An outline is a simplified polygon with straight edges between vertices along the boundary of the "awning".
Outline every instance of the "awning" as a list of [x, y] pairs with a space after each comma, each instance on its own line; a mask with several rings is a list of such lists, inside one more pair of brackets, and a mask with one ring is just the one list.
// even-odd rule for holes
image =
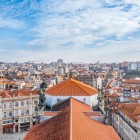
[[9, 124], [7, 125], [3, 125], [3, 128], [13, 128], [14, 125], [13, 124]]

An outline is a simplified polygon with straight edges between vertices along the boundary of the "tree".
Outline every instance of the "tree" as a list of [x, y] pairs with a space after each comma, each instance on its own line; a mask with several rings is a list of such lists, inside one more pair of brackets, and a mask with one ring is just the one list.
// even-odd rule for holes
[[43, 106], [45, 110], [46, 108], [45, 102], [46, 100], [45, 93], [43, 92], [46, 92], [42, 89], [41, 88], [39, 95], [39, 108], [41, 109]]

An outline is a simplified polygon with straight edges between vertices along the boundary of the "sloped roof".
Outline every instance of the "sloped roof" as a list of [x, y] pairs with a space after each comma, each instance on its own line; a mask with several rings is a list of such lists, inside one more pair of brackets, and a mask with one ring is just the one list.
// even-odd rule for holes
[[128, 79], [123, 79], [123, 82], [126, 83], [140, 83], [140, 80]]
[[112, 88], [115, 81], [116, 80], [111, 80], [108, 85], [107, 85], [105, 89], [111, 89]]
[[19, 89], [21, 90], [15, 90], [9, 93], [12, 97], [15, 96], [30, 96], [30, 93], [32, 93], [32, 95], [39, 95], [39, 91], [37, 90], [23, 89]]
[[136, 103], [132, 103], [134, 104], [125, 104], [123, 108], [119, 109], [120, 111], [128, 117], [135, 122], [138, 122], [136, 121], [140, 120], [140, 116], [139, 118], [140, 114], [140, 104]]
[[116, 98], [120, 97], [117, 93], [113, 93], [111, 96], [111, 97]]
[[112, 126], [107, 126], [97, 121], [90, 118], [86, 115], [85, 116], [85, 112], [89, 112], [92, 111], [90, 107], [87, 105], [73, 98], [70, 98], [70, 105], [65, 108], [59, 112], [56, 116], [41, 123], [32, 127], [27, 134], [24, 139], [25, 140], [32, 140], [30, 139], [37, 140], [104, 140], [113, 140], [121, 140], [120, 138]]
[[39, 95], [39, 91], [37, 90], [33, 90], [33, 91], [29, 89], [22, 89], [18, 90], [15, 90], [11, 92], [7, 90], [4, 90], [0, 91], [0, 96], [3, 98], [11, 98], [15, 96], [15, 97], [20, 96], [30, 96], [30, 93], [32, 93], [32, 95]]
[[3, 98], [11, 98], [10, 94], [9, 96], [9, 91], [5, 90], [1, 90], [3, 91], [0, 91], [0, 96]]
[[58, 111], [54, 112], [50, 111], [47, 111], [43, 112], [42, 116], [56, 116], [59, 112]]
[[79, 81], [75, 80], [71, 78], [71, 79], [66, 80], [50, 88], [46, 91], [46, 94], [54, 96], [89, 96], [94, 95], [98, 93], [98, 91], [94, 88]]

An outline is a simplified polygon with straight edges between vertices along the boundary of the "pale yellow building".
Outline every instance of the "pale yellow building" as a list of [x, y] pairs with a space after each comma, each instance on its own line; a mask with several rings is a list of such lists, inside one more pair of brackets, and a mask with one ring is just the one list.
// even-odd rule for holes
[[15, 90], [11, 92], [4, 90], [0, 92], [0, 133], [13, 133], [25, 131], [29, 129], [32, 125], [36, 123], [36, 117], [38, 113], [37, 111], [37, 107], [39, 103], [39, 92], [36, 90], [33, 91], [28, 89], [24, 89], [20, 90]]

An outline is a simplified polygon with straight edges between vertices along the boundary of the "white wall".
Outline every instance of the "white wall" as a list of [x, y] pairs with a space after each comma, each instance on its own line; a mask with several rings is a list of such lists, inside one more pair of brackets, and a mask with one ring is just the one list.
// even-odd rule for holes
[[97, 84], [96, 88], [99, 89], [97, 88], [101, 89], [102, 87], [102, 81], [101, 77], [98, 77], [97, 80]]
[[51, 96], [46, 94], [46, 105], [50, 107], [51, 107], [57, 103], [58, 103], [58, 99], [63, 100], [67, 99], [68, 98], [72, 97], [85, 103], [91, 106], [93, 106], [97, 105], [98, 101], [97, 98], [98, 94], [91, 96]]
[[53, 117], [54, 116], [46, 116], [40, 115], [39, 118], [40, 116], [39, 120], [40, 118], [40, 122], [42, 122], [49, 119]]

